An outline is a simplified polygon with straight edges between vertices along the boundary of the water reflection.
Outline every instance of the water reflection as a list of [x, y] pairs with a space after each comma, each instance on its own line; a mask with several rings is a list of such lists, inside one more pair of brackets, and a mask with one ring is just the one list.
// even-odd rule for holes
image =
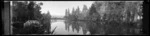
[[135, 32], [133, 30], [137, 28], [129, 28], [128, 25], [123, 25], [113, 24], [105, 23], [105, 24], [101, 22], [89, 21], [77, 21], [63, 20], [58, 20], [54, 22], [53, 21], [51, 26], [53, 26], [50, 28], [54, 29], [54, 27], [56, 27], [57, 25], [57, 27], [54, 33], [57, 35], [60, 35], [58, 34], [63, 35], [69, 35], [67, 34], [72, 35], [77, 35], [75, 34], [80, 35], [80, 34], [83, 35], [88, 35], [92, 34], [90, 35], [96, 34], [101, 35], [114, 34], [133, 34], [130, 32]]
[[103, 31], [104, 27], [103, 25], [100, 25], [100, 23], [89, 21], [77, 21], [63, 20], [55, 20], [55, 22], [52, 22], [52, 30], [55, 26], [59, 26], [58, 27], [56, 30], [56, 34], [74, 34], [72, 35], [77, 34], [81, 34], [85, 35], [92, 34], [104, 34], [104, 29]]
[[[82, 34], [86, 35], [87, 31], [88, 33], [88, 28], [86, 27], [87, 25], [86, 24], [88, 23], [81, 21], [73, 21], [65, 20], [65, 24], [67, 29], [69, 29], [69, 25], [70, 26], [72, 27], [72, 31], [76, 30], [78, 34], [80, 30], [81, 29], [83, 29], [80, 31], [84, 32]], [[81, 27], [81, 28], [80, 28], [80, 27]]]
[[[51, 24], [52, 27], [50, 28], [54, 29], [54, 27], [56, 27], [57, 25], [57, 27], [54, 33], [56, 35], [65, 35], [70, 34], [68, 35], [72, 34], [75, 35], [75, 34], [79, 35], [83, 33], [81, 30], [83, 29], [77, 29], [82, 27], [75, 26], [74, 25], [72, 29], [71, 25], [72, 27], [72, 24], [68, 23], [65, 23], [65, 20], [57, 20], [57, 22], [52, 22], [52, 26]], [[74, 30], [74, 31], [71, 30], [75, 29]], [[77, 27], [79, 28], [74, 28]]]

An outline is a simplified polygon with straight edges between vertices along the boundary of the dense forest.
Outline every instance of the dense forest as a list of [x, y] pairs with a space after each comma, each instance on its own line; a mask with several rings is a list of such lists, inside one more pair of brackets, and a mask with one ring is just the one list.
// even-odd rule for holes
[[12, 30], [13, 34], [49, 34], [50, 32], [49, 33], [50, 28], [49, 30], [50, 26], [50, 22], [49, 24], [50, 20], [50, 16], [51, 18], [50, 13], [44, 14], [46, 13], [42, 14], [41, 13], [40, 9], [41, 11], [41, 7], [40, 6], [44, 4], [42, 3], [37, 3], [32, 1], [28, 2], [28, 1], [21, 2], [13, 1], [15, 2], [11, 2], [13, 3], [11, 7], [12, 7], [12, 10], [13, 14], [12, 12], [13, 16], [12, 18], [13, 24], [12, 25], [13, 29], [12, 27], [13, 32]]
[[[115, 2], [111, 1], [113, 2], [108, 1], [100, 2], [102, 1], [97, 1], [93, 3], [90, 8], [86, 8], [88, 7], [85, 5], [83, 6], [83, 10], [81, 11], [78, 6], [77, 10], [76, 8], [75, 10], [73, 7], [72, 12], [71, 14], [69, 10], [70, 9], [66, 9], [66, 14], [65, 16], [66, 20], [71, 21], [83, 21], [94, 22], [92, 23], [87, 23], [86, 25], [88, 26], [89, 30], [91, 33], [92, 34], [139, 34], [143, 33], [141, 31], [142, 26], [141, 28], [142, 22], [142, 14], [143, 16], [142, 9], [142, 2], [140, 1], [131, 1], [133, 2], [127, 1], [115, 1], [117, 2], [113, 1]], [[82, 25], [84, 24], [80, 24], [72, 23], [72, 28], [73, 26], [76, 27], [73, 25]], [[98, 30], [93, 30], [93, 29], [97, 29]], [[101, 31], [102, 32], [97, 32], [97, 31]]]

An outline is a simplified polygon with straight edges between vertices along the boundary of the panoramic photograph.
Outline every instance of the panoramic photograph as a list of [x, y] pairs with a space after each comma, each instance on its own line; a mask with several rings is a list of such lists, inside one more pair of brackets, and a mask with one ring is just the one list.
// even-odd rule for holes
[[13, 35], [141, 35], [143, 33], [142, 30], [142, 21], [143, 15], [142, 11], [143, 7], [142, 8], [143, 2], [144, 1], [11, 1], [10, 4], [10, 12], [11, 18], [10, 33]]

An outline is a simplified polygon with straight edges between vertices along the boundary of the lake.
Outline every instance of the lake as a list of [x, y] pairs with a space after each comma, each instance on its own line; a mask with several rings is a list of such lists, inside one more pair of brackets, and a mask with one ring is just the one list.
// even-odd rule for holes
[[110, 23], [105, 22], [101, 21], [102, 22], [96, 21], [78, 21], [64, 20], [51, 20], [51, 30], [52, 30], [56, 27], [57, 27], [54, 33], [54, 35], [110, 35], [108, 34], [113, 35], [118, 35], [119, 33], [119, 35], [134, 34], [139, 34], [137, 33], [135, 32], [139, 30], [139, 29], [133, 26], [130, 26], [130, 24], [119, 24], [114, 22]]
[[[76, 24], [72, 21], [73, 22], [69, 22], [65, 20], [52, 20], [51, 25], [51, 30], [53, 30], [57, 25], [57, 29], [56, 27], [54, 34], [57, 35], [88, 35], [89, 33], [86, 29], [86, 28], [78, 24]], [[75, 24], [72, 24], [73, 23]], [[73, 27], [73, 25], [74, 25], [74, 26]], [[85, 26], [85, 25], [84, 24], [84, 26]]]

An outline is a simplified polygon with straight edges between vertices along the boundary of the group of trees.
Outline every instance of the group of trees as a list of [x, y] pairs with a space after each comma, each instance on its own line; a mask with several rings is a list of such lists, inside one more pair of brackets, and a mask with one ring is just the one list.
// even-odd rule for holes
[[40, 21], [44, 26], [42, 27], [45, 28], [46, 34], [50, 34], [51, 32], [50, 33], [51, 25], [51, 17], [49, 12], [49, 10], [47, 14], [43, 13], [45, 14], [42, 14], [43, 16]]
[[40, 16], [42, 16], [40, 12], [41, 12], [40, 9], [42, 8], [39, 6], [43, 4], [37, 4], [34, 2], [13, 2], [13, 6], [12, 4], [13, 10], [12, 9], [13, 13], [13, 17], [14, 15], [13, 19], [14, 17], [13, 21], [20, 21], [24, 22], [28, 20], [36, 20], [40, 18], [42, 17]]
[[79, 19], [80, 20], [84, 19], [84, 18], [86, 15], [88, 11], [88, 9], [86, 5], [84, 5], [83, 10], [82, 12], [79, 7], [76, 9], [74, 9], [73, 7], [72, 12], [71, 14], [69, 9], [66, 9], [66, 13], [65, 18], [69, 19], [70, 20], [75, 20]]
[[[102, 1], [104, 2], [100, 1], [97, 1], [93, 3], [90, 8], [85, 10], [85, 5], [83, 8], [84, 10], [81, 12], [82, 11], [78, 10], [78, 7], [76, 11], [74, 11], [74, 8], [72, 12], [72, 13], [67, 12], [69, 11], [65, 12], [70, 15], [64, 17], [68, 18], [66, 19], [73, 20], [85, 20], [98, 22], [95, 24], [87, 24], [87, 26], [91, 26], [93, 25], [93, 28], [91, 27], [89, 27], [89, 31], [93, 32], [92, 31], [92, 30], [97, 28], [98, 27], [94, 27], [94, 25], [99, 26], [103, 25], [104, 26], [106, 27], [103, 27], [105, 31], [105, 34], [140, 34], [142, 21], [142, 13], [143, 15], [142, 10], [142, 1], [111, 1], [113, 2], [109, 1]], [[99, 34], [95, 32], [96, 33], [90, 33], [93, 34]], [[83, 17], [83, 19], [79, 19], [81, 18]], [[110, 29], [113, 28], [115, 29]], [[115, 31], [116, 30], [118, 31]]]
[[[49, 13], [45, 14], [41, 14], [41, 10], [40, 12], [41, 8], [40, 6], [44, 4], [40, 3], [38, 3], [31, 1], [21, 1], [23, 2], [19, 1], [21, 2], [17, 1], [13, 1], [15, 2], [11, 2], [13, 3], [11, 7], [12, 7], [12, 15], [13, 13], [12, 19], [13, 25], [12, 23], [13, 29], [13, 34], [44, 34], [46, 30], [49, 31], [50, 29], [49, 30], [50, 26], [50, 17], [51, 17]], [[23, 24], [29, 20], [35, 20], [40, 21], [38, 22], [44, 26], [40, 27], [34, 27], [32, 26], [28, 27], [24, 27], [24, 25]], [[32, 22], [31, 24], [33, 24]]]

